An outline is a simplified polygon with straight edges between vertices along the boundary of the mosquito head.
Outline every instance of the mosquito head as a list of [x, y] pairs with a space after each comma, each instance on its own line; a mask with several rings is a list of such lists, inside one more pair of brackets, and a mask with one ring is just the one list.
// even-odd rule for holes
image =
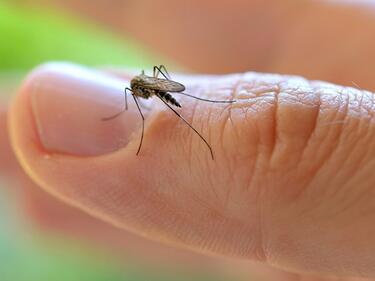
[[142, 84], [142, 75], [145, 75], [143, 74], [139, 75], [138, 75], [132, 78], [130, 82], [130, 85], [132, 89], [137, 86]]

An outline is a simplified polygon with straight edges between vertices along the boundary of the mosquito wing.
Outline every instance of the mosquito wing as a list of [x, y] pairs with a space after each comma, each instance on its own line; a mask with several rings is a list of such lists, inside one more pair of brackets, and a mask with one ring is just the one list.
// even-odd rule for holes
[[145, 88], [167, 92], [182, 92], [185, 90], [185, 86], [182, 84], [178, 82], [171, 80], [162, 79], [146, 76], [142, 76], [142, 80], [140, 84]]

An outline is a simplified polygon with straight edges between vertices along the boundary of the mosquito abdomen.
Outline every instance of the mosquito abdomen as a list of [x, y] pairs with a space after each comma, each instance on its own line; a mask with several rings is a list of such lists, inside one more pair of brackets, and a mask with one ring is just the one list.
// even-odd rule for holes
[[171, 94], [164, 92], [158, 92], [159, 96], [167, 102], [175, 106], [180, 107], [181, 107], [181, 106]]

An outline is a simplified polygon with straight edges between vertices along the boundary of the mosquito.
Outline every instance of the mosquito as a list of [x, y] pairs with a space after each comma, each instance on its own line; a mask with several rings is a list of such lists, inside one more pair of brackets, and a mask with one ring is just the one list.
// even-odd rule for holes
[[[211, 100], [198, 97], [185, 93], [185, 86], [178, 82], [171, 80], [169, 73], [164, 65], [162, 65], [153, 67], [153, 77], [146, 75], [143, 70], [140, 75], [135, 76], [130, 82], [130, 88], [126, 87], [124, 91], [125, 101], [125, 105], [124, 109], [112, 116], [101, 119], [104, 121], [112, 120], [128, 109], [128, 104], [127, 95], [129, 90], [134, 100], [142, 119], [142, 132], [140, 141], [136, 155], [139, 155], [143, 141], [144, 135], [144, 127], [145, 119], [139, 104], [139, 98], [147, 99], [153, 96], [157, 97], [177, 116], [185, 123], [199, 136], [209, 149], [212, 159], [214, 159], [213, 151], [211, 146], [203, 136], [179, 113], [171, 106], [181, 108], [181, 104], [169, 93], [174, 93], [179, 94], [207, 102], [218, 103], [232, 103], [236, 100]], [[160, 73], [164, 78], [159, 78]]]

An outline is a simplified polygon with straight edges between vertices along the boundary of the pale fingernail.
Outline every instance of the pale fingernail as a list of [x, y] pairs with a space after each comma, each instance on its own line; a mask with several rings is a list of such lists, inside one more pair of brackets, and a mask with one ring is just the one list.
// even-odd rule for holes
[[124, 108], [124, 89], [128, 83], [110, 76], [75, 65], [63, 63], [53, 63], [41, 67], [32, 73], [27, 83], [27, 90], [31, 92], [32, 109], [42, 145], [47, 151], [84, 156], [98, 155], [114, 151], [126, 145], [132, 132], [140, 125], [139, 114], [132, 106], [118, 117], [104, 122], [103, 118], [116, 114]]

